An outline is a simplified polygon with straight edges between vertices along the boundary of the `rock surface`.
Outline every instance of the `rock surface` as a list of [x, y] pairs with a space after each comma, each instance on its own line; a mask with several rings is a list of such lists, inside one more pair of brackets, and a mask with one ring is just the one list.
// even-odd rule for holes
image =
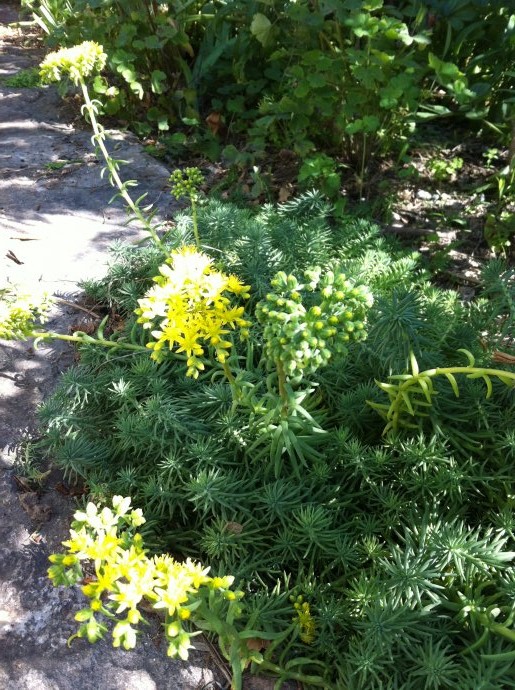
[[[60, 372], [70, 364], [73, 354], [61, 343], [35, 351], [28, 342], [4, 342], [0, 344], [0, 689], [5, 690], [200, 690], [215, 690], [223, 685], [216, 684], [216, 665], [206, 650], [195, 652], [187, 663], [167, 659], [158, 619], [153, 621], [134, 652], [115, 651], [108, 641], [92, 645], [79, 639], [68, 648], [65, 641], [78, 628], [73, 616], [85, 603], [79, 590], [54, 588], [47, 579], [48, 555], [67, 537], [70, 518], [77, 504], [54, 489], [60, 478], [54, 473], [46, 481], [42, 495], [15, 481], [15, 459], [25, 439], [36, 431], [36, 407], [53, 388]], [[115, 239], [141, 237], [141, 232], [133, 226], [125, 227], [126, 215], [120, 203], [108, 204], [114, 190], [99, 176], [103, 164], [93, 155], [89, 132], [76, 129], [69, 124], [56, 91], [49, 87], [33, 89], [0, 87], [0, 279], [32, 289], [42, 288], [70, 302], [53, 313], [50, 327], [66, 331], [79, 314], [73, 304], [80, 280], [103, 275], [108, 247]], [[146, 190], [164, 218], [170, 212], [171, 197], [163, 190], [170, 172], [144, 153], [134, 136], [113, 131], [109, 142], [117, 157], [128, 161], [122, 172], [124, 179], [139, 179], [139, 194]], [[0, 79], [39, 62], [41, 54], [37, 46], [27, 47], [22, 33], [6, 25], [17, 20], [17, 6], [4, 3], [0, 6]], [[47, 165], [61, 161], [64, 165]]]

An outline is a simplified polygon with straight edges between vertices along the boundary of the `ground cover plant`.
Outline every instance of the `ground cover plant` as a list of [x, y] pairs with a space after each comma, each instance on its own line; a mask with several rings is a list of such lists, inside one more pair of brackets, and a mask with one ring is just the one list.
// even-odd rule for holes
[[[504, 310], [513, 296], [513, 272], [499, 264], [485, 272], [485, 287], [495, 296], [466, 306], [453, 293], [431, 287], [417, 259], [384, 242], [373, 225], [355, 222], [332, 224], [328, 205], [315, 194], [278, 208], [268, 208], [258, 215], [212, 200], [199, 209], [199, 235], [219, 268], [238, 274], [250, 290], [244, 313], [252, 324], [247, 342], [233, 341], [226, 361], [232, 375], [226, 377], [214, 354], [185, 376], [194, 363], [171, 359], [156, 363], [146, 355], [82, 347], [80, 364], [66, 373], [57, 392], [41, 411], [47, 434], [45, 445], [68, 477], [83, 476], [97, 501], [113, 493], [130, 494], [147, 516], [145, 539], [155, 548], [201, 559], [219, 573], [231, 573], [245, 594], [242, 604], [252, 628], [269, 633], [288, 628], [293, 613], [289, 597], [301, 596], [309, 606], [310, 624], [300, 628], [298, 640], [273, 651], [283, 669], [298, 656], [302, 671], [322, 674], [328, 687], [455, 687], [459, 677], [466, 687], [500, 687], [512, 677], [513, 598], [510, 563], [514, 555], [511, 475], [514, 456], [513, 376], [507, 366], [491, 363], [496, 331], [514, 317]], [[376, 302], [368, 311], [368, 339], [352, 343], [341, 352], [331, 346], [329, 363], [312, 371], [317, 347], [306, 325], [290, 337], [287, 329], [299, 304], [290, 293], [303, 291], [303, 301], [315, 297], [291, 278], [321, 263], [333, 266], [359, 285], [365, 275]], [[107, 280], [86, 286], [90, 295], [122, 316], [124, 327], [115, 340], [157, 346], [139, 327], [161, 256], [154, 248], [118, 247]], [[372, 407], [390, 406], [374, 379], [383, 382], [390, 395], [396, 382], [389, 375], [407, 371], [412, 351], [421, 371], [443, 366], [466, 367], [451, 380], [433, 381], [437, 394], [426, 401], [423, 378], [412, 401], [401, 396], [403, 423], [383, 438], [385, 423]], [[177, 234], [170, 246], [192, 241], [191, 219], [185, 214], [177, 219]], [[277, 346], [287, 370], [283, 394], [279, 369], [274, 363]], [[462, 347], [475, 354], [477, 371], [471, 367]], [[491, 338], [484, 350], [477, 334], [484, 332]], [[482, 367], [497, 369], [495, 377]]]
[[[462, 302], [456, 293], [433, 286], [420, 256], [384, 237], [374, 223], [337, 215], [321, 194], [312, 191], [281, 205], [250, 210], [197, 194], [198, 173], [174, 174], [171, 185], [175, 194], [188, 193], [195, 211], [180, 213], [166, 233], [153, 227], [148, 245], [114, 247], [112, 265], [104, 281], [84, 284], [88, 296], [106, 307], [108, 319], [97, 335], [63, 336], [81, 342], [79, 364], [64, 374], [57, 392], [40, 410], [46, 438], [40, 445], [70, 478], [82, 477], [98, 504], [114, 499], [115, 513], [123, 494], [146, 513], [141, 532], [149, 549], [208, 563], [215, 578], [231, 574], [243, 595], [232, 623], [242, 641], [251, 630], [255, 656], [245, 642], [237, 650], [254, 669], [275, 670], [280, 680], [290, 677], [325, 688], [496, 688], [513, 686], [515, 601], [511, 561], [515, 558], [512, 478], [515, 459], [513, 372], [510, 366], [514, 313], [515, 273], [500, 258], [484, 268], [481, 296], [473, 302]], [[55, 337], [31, 325], [35, 304], [6, 299], [1, 318], [7, 334]], [[102, 57], [96, 48], [74, 73], [78, 84]], [[77, 519], [83, 524], [97, 515], [111, 515], [91, 508]], [[47, 60], [47, 72], [63, 68], [62, 56]], [[125, 626], [122, 640], [133, 639]], [[54, 564], [75, 567], [74, 560]]]

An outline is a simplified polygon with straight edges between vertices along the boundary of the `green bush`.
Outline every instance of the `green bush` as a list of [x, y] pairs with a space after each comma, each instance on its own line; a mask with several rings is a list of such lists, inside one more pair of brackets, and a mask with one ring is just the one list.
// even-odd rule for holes
[[515, 16], [504, 3], [461, 0], [451, 3], [409, 1], [386, 5], [382, 0], [325, 2], [269, 0], [183, 1], [117, 0], [24, 0], [48, 34], [48, 44], [68, 47], [84, 39], [100, 43], [108, 56], [108, 73], [95, 77], [94, 88], [106, 112], [127, 121], [139, 134], [160, 133], [164, 142], [175, 152], [188, 144], [210, 158], [226, 157], [252, 164], [269, 149], [289, 148], [315, 164], [302, 170], [300, 182], [314, 176], [336, 200], [339, 190], [339, 178], [333, 158], [354, 168], [357, 190], [361, 197], [370, 164], [379, 156], [395, 154], [407, 146], [418, 121], [455, 116], [483, 124], [503, 140], [512, 135], [515, 40]]
[[[262, 653], [282, 679], [299, 672], [322, 676], [326, 688], [400, 688], [509, 687], [514, 674], [515, 602], [511, 562], [515, 555], [512, 480], [515, 452], [513, 388], [508, 367], [502, 365], [487, 398], [484, 380], [459, 375], [459, 398], [449, 380], [435, 381], [437, 393], [425, 407], [420, 396], [409, 427], [383, 436], [384, 421], [371, 405], [388, 404], [388, 397], [375, 383], [406, 372], [415, 355], [420, 371], [441, 367], [463, 367], [462, 347], [474, 354], [476, 367], [491, 367], [492, 352], [513, 328], [514, 272], [499, 261], [483, 272], [483, 297], [471, 304], [461, 302], [456, 294], [430, 285], [419, 256], [382, 237], [376, 225], [350, 218], [335, 220], [327, 203], [316, 193], [307, 193], [293, 201], [253, 213], [213, 199], [197, 205], [197, 224], [202, 245], [223, 274], [234, 274], [250, 288], [244, 314], [252, 323], [247, 341], [232, 339], [226, 362], [233, 378], [224, 375], [223, 360], [203, 352], [205, 366], [196, 379], [185, 376], [187, 362], [173, 355], [158, 364], [143, 352], [128, 354], [121, 349], [80, 346], [80, 363], [65, 373], [53, 397], [42, 406], [43, 445], [69, 478], [83, 477], [97, 501], [114, 494], [131, 495], [134, 505], [144, 508], [147, 522], [141, 530], [148, 546], [208, 563], [214, 574], [231, 573], [244, 592], [242, 617], [249, 628], [271, 635], [292, 625], [292, 597], [306, 603], [313, 621], [281, 644], [272, 644]], [[107, 278], [84, 285], [88, 294], [120, 317], [124, 327], [116, 340], [141, 345], [159, 337], [141, 329], [134, 311], [151, 286], [163, 257], [161, 248], [117, 246]], [[368, 336], [334, 347], [327, 332], [327, 348], [294, 318], [303, 303], [307, 314], [327, 313], [327, 323], [308, 322], [320, 334], [334, 323], [322, 300], [333, 294], [316, 265], [347, 275], [350, 286], [367, 285], [375, 297], [366, 314]], [[183, 212], [166, 242], [170, 250], [192, 241], [192, 218]], [[291, 367], [292, 360], [302, 363], [306, 346], [330, 353], [316, 366]], [[284, 318], [284, 343], [274, 324]], [[358, 322], [348, 314], [344, 323]]]
[[142, 0], [132, 0], [121, 2], [114, 0], [79, 0], [73, 3], [44, 0], [40, 3], [26, 0], [26, 5], [33, 10], [40, 23], [48, 34], [47, 42], [51, 47], [59, 46], [70, 47], [84, 40], [90, 40], [103, 45], [109, 54], [108, 66], [115, 83], [110, 84], [100, 75], [94, 79], [93, 89], [103, 100], [105, 112], [130, 120], [142, 134], [151, 130], [167, 131], [172, 124], [198, 119], [196, 92], [191, 86], [189, 61], [193, 53], [187, 30], [194, 30], [199, 3], [172, 2], [167, 4]]

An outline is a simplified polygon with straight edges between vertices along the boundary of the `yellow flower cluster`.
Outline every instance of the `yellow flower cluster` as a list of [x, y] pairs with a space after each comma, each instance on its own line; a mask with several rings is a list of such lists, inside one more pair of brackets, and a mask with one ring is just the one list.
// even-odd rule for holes
[[[70, 585], [82, 580], [82, 591], [90, 600], [90, 605], [76, 614], [75, 619], [82, 623], [76, 635], [94, 642], [103, 637], [108, 628], [95, 615], [100, 614], [112, 618], [119, 614], [126, 616], [117, 622], [112, 630], [113, 646], [128, 649], [135, 648], [138, 632], [135, 626], [143, 619], [138, 607], [143, 598], [157, 609], [164, 609], [166, 613], [165, 634], [169, 643], [167, 655], [187, 659], [192, 634], [183, 628], [182, 622], [190, 618], [198, 608], [201, 588], [220, 591], [222, 596], [230, 600], [241, 593], [227, 591], [235, 579], [231, 576], [211, 578], [207, 574], [209, 569], [189, 559], [181, 563], [166, 555], [147, 558], [141, 535], [132, 531], [145, 522], [141, 510], [130, 510], [131, 499], [115, 495], [111, 508], [105, 507], [101, 510], [93, 503], [88, 504], [86, 510], [76, 512], [69, 540], [62, 543], [67, 549], [66, 554], [54, 554], [49, 558], [53, 564], [47, 572], [55, 585]], [[83, 579], [81, 561], [94, 561], [94, 576]]]
[[158, 361], [163, 359], [165, 346], [178, 353], [185, 353], [187, 360], [187, 376], [196, 378], [205, 367], [202, 358], [208, 345], [213, 348], [218, 361], [224, 365], [233, 344], [225, 338], [230, 328], [240, 328], [240, 337], [247, 337], [250, 323], [243, 318], [244, 307], [231, 305], [231, 296], [249, 299], [249, 286], [242, 284], [236, 276], [223, 274], [214, 268], [212, 259], [192, 246], [186, 246], [173, 252], [167, 262], [158, 269], [161, 275], [154, 278], [155, 285], [148, 291], [143, 299], [138, 300], [139, 306], [135, 313], [139, 316], [138, 322], [151, 331], [155, 340], [147, 344], [152, 351], [152, 358]]
[[293, 604], [297, 615], [295, 620], [300, 628], [300, 639], [305, 643], [310, 644], [315, 640], [316, 628], [315, 620], [312, 615], [310, 609], [310, 605], [308, 602], [304, 602], [302, 596], [298, 596]]
[[65, 48], [47, 55], [40, 66], [40, 74], [42, 81], [50, 83], [60, 81], [63, 76], [67, 76], [77, 85], [85, 78], [96, 72], [102, 71], [106, 64], [107, 56], [103, 51], [103, 47], [97, 43], [92, 41], [86, 41], [81, 44], [69, 48]]
[[40, 294], [24, 292], [11, 286], [0, 288], [0, 339], [8, 340], [15, 339], [22, 339], [31, 336], [34, 330], [36, 320], [44, 321], [51, 304], [51, 299], [44, 293]]

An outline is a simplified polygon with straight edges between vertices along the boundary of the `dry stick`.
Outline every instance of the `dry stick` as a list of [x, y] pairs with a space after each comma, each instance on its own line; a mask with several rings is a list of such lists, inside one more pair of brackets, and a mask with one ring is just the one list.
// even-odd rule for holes
[[223, 659], [215, 645], [212, 643], [206, 635], [203, 635], [203, 638], [209, 648], [212, 657], [219, 671], [220, 671], [230, 685], [232, 682], [232, 675], [228, 670], [226, 661]]
[[95, 318], [100, 319], [101, 315], [77, 304], [56, 296], [54, 294], [54, 300], [59, 303], [64, 305], [69, 306], [75, 309], [80, 310], [90, 315]]

